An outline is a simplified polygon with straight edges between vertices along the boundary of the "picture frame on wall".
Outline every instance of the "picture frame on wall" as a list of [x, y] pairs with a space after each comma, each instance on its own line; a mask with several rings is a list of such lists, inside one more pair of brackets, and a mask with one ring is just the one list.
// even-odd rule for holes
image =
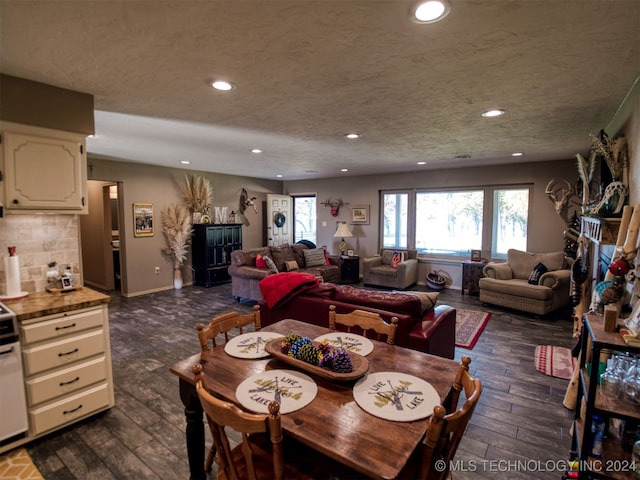
[[147, 237], [155, 235], [154, 234], [153, 204], [147, 203], [134, 203], [133, 206], [134, 232], [134, 237]]
[[480, 262], [482, 259], [481, 254], [481, 250], [471, 250], [471, 261], [478, 262]]
[[370, 224], [369, 215], [369, 205], [356, 205], [351, 208], [351, 224]]

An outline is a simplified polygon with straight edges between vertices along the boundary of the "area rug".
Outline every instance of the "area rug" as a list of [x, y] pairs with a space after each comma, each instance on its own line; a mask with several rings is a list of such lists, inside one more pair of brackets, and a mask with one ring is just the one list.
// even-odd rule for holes
[[456, 308], [456, 346], [461, 348], [472, 349], [477, 341], [491, 316], [491, 313], [483, 311], [462, 309]]
[[575, 360], [572, 356], [571, 348], [559, 347], [548, 345], [538, 345], [535, 350], [534, 358], [536, 370], [546, 375], [552, 376], [564, 379], [571, 379], [575, 364]]
[[33, 463], [25, 448], [19, 448], [0, 456], [0, 479], [7, 480], [44, 480], [37, 468]]

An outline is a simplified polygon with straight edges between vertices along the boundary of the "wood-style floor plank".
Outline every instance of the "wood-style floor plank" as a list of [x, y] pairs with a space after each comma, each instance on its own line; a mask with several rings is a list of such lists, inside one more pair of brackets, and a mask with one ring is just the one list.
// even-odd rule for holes
[[[185, 418], [178, 393], [178, 381], [167, 369], [176, 361], [197, 352], [199, 347], [195, 327], [198, 322], [206, 323], [213, 316], [232, 309], [244, 312], [251, 311], [251, 302], [235, 303], [231, 295], [230, 283], [210, 288], [191, 287], [129, 298], [113, 295], [109, 310], [116, 402], [113, 409], [28, 444], [27, 450], [46, 479], [126, 479], [189, 478], [184, 437]], [[459, 291], [442, 291], [438, 303], [491, 312], [492, 316], [473, 350], [456, 348], [456, 359], [466, 354], [472, 358], [471, 372], [483, 381], [484, 391], [456, 457], [455, 480], [480, 479], [559, 479], [562, 471], [549, 471], [550, 462], [562, 462], [568, 458], [572, 412], [562, 406], [567, 381], [543, 375], [535, 370], [533, 360], [535, 347], [540, 344], [573, 347], [572, 322], [568, 311], [558, 312], [546, 318], [536, 318], [480, 303], [476, 296], [461, 295]]]

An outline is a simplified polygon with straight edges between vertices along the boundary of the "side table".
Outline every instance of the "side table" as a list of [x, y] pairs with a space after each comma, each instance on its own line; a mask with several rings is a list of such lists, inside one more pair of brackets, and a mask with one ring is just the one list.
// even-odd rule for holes
[[360, 264], [360, 256], [341, 256], [341, 277], [340, 284], [349, 284], [358, 283], [360, 280], [359, 274], [360, 272], [359, 262]]
[[479, 293], [479, 281], [483, 274], [483, 269], [487, 262], [479, 262], [467, 260], [467, 261], [462, 262], [462, 287], [461, 292], [463, 296], [466, 289], [469, 294], [478, 295]]

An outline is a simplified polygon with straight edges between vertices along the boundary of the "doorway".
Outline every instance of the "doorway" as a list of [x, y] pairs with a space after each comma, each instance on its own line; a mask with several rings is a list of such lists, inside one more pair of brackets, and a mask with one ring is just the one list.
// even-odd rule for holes
[[83, 277], [84, 283], [88, 286], [109, 292], [116, 291], [120, 292], [122, 288], [121, 267], [121, 250], [120, 233], [121, 193], [122, 183], [114, 182], [88, 180], [88, 191], [89, 213], [80, 217], [80, 231], [82, 251]]

